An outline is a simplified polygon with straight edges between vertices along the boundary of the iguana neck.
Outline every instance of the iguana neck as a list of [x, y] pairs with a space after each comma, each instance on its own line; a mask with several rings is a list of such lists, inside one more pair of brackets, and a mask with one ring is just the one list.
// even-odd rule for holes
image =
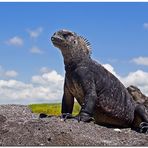
[[75, 69], [76, 67], [77, 69], [77, 65], [79, 65], [84, 62], [87, 61], [88, 61], [92, 58], [89, 56], [85, 56], [87, 57], [78, 57], [72, 58], [68, 60], [64, 58], [65, 69], [66, 71], [70, 70], [70, 71]]
[[85, 58], [86, 60], [90, 58], [90, 55], [86, 53], [81, 50], [79, 50], [75, 51], [75, 49], [71, 50], [70, 49], [68, 50], [62, 50], [61, 49], [64, 60], [64, 62], [65, 66], [71, 64], [69, 63], [74, 63], [72, 62], [77, 63], [78, 63], [84, 60]]

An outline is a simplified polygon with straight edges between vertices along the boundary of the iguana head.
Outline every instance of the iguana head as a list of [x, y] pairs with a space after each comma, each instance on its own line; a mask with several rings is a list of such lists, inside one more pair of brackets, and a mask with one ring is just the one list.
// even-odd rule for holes
[[54, 46], [60, 49], [64, 56], [73, 58], [77, 58], [79, 55], [79, 57], [86, 56], [90, 55], [90, 43], [86, 40], [88, 39], [86, 39], [81, 36], [80, 36], [73, 32], [66, 30], [60, 30], [56, 32], [55, 32], [51, 38], [51, 40]]

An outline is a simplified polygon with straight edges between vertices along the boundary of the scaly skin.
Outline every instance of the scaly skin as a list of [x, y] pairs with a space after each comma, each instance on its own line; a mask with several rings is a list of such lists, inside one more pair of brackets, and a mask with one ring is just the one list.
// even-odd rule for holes
[[128, 91], [136, 102], [136, 103], [145, 105], [148, 111], [148, 97], [143, 94], [140, 89], [135, 86], [132, 85], [128, 87], [127, 88]]
[[[61, 116], [68, 118], [68, 115], [71, 115], [73, 109], [74, 99], [75, 97], [81, 106], [81, 110], [79, 114], [76, 118], [79, 121], [90, 122], [94, 117], [95, 122], [102, 125], [121, 127], [139, 127], [141, 130], [141, 132], [147, 132], [147, 127], [148, 117], [145, 111], [144, 106], [140, 106], [136, 104], [132, 97], [124, 86], [115, 76], [105, 69], [105, 68], [95, 61], [91, 59], [89, 43], [82, 37], [73, 32], [66, 30], [61, 30], [53, 34], [51, 40], [55, 47], [59, 48], [63, 56], [64, 60], [66, 74], [65, 75], [64, 92], [62, 102], [62, 113], [63, 115], [67, 114], [67, 116]], [[139, 125], [144, 121], [144, 124]]]

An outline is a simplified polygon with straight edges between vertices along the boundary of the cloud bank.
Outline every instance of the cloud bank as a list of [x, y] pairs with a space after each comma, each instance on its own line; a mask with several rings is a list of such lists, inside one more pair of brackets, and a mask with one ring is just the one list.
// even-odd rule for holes
[[[37, 103], [51, 102], [59, 100], [61, 100], [61, 98], [63, 87], [64, 78], [59, 74], [56, 71], [52, 70], [51, 72], [43, 73], [40, 75], [38, 75], [32, 76], [31, 81], [30, 83], [26, 83], [19, 81], [11, 79], [9, 80], [0, 80], [0, 103], [18, 103], [22, 104]], [[4, 99], [6, 100], [3, 100]]]
[[127, 87], [131, 85], [134, 85], [140, 88], [142, 92], [148, 96], [148, 72], [142, 71], [143, 70], [138, 70], [134, 72], [130, 72], [127, 76], [123, 77], [116, 73], [113, 67], [109, 64], [104, 64], [103, 66], [109, 71], [113, 74]]
[[137, 64], [137, 65], [141, 65], [148, 66], [148, 57], [144, 57], [140, 56], [141, 57], [133, 58], [131, 61], [133, 62]]
[[[25, 83], [11, 78], [8, 80], [0, 80], [0, 103], [6, 104], [7, 103], [23, 104], [38, 103], [42, 103], [61, 102], [62, 98], [64, 81], [64, 77], [56, 72], [55, 70], [50, 70], [50, 69], [46, 67], [42, 67], [40, 70], [40, 74], [32, 76], [30, 81], [29, 83]], [[115, 69], [109, 64], [104, 64], [103, 66], [116, 76], [126, 87], [130, 85], [135, 85], [139, 87], [142, 91], [144, 94], [148, 95], [148, 72], [142, 71], [143, 70], [138, 70], [134, 72], [130, 72], [127, 76], [123, 77], [116, 73]], [[11, 72], [7, 75], [15, 75], [15, 73]]]

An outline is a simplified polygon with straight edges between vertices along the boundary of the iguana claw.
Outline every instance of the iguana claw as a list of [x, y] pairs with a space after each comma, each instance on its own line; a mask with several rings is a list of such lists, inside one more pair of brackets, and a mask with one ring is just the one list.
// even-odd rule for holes
[[80, 114], [74, 117], [77, 121], [78, 119], [78, 122], [82, 121], [85, 122], [89, 122], [94, 121], [94, 118], [89, 115], [89, 114], [82, 112]]
[[146, 122], [142, 122], [139, 127], [140, 129], [140, 133], [144, 133], [148, 134], [148, 123]]
[[65, 120], [69, 119], [73, 118], [72, 114], [68, 113], [63, 113], [60, 118], [61, 118], [61, 121], [67, 121]]

